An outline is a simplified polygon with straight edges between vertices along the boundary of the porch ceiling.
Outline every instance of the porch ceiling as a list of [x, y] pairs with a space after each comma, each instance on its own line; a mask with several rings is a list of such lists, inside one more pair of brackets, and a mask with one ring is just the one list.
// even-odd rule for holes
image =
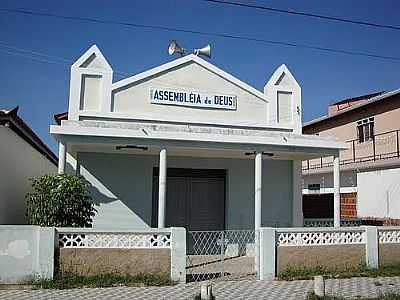
[[[107, 153], [126, 155], [159, 155], [160, 150], [160, 146], [150, 146], [145, 144], [133, 143], [117, 143], [113, 144], [95, 143], [69, 143], [69, 150], [75, 152]], [[168, 156], [177, 157], [183, 156], [188, 157], [228, 158], [239, 159], [254, 159], [253, 151], [239, 150], [215, 149], [189, 148], [191, 147], [171, 147], [166, 148], [168, 149]], [[305, 160], [320, 157], [320, 155], [303, 153], [304, 152], [290, 152], [274, 151], [265, 151], [264, 159], [283, 160]], [[117, 146], [125, 146], [127, 145], [132, 145], [141, 147], [145, 147], [148, 149], [117, 149]]]
[[[50, 132], [56, 139], [74, 147], [77, 151], [123, 153], [158, 155], [160, 147], [168, 149], [169, 155], [184, 156], [196, 156], [242, 158], [253, 157], [244, 153], [256, 151], [273, 153], [273, 156], [264, 156], [273, 159], [310, 159], [323, 156], [329, 156], [337, 154], [339, 150], [347, 148], [345, 144], [330, 138], [269, 131], [253, 129], [206, 127], [206, 126], [145, 124], [131, 124], [108, 122], [67, 121], [60, 126], [50, 126]], [[123, 146], [130, 145], [149, 147], [147, 151], [134, 149], [117, 150], [115, 146]]]

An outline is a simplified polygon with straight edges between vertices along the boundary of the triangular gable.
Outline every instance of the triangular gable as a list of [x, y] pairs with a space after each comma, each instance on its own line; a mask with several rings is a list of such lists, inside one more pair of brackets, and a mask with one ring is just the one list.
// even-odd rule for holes
[[135, 83], [168, 71], [187, 64], [193, 61], [207, 70], [217, 75], [231, 83], [239, 87], [253, 95], [267, 102], [268, 102], [266, 96], [261, 92], [226, 72], [197, 56], [193, 54], [185, 56], [157, 67], [151, 69], [133, 76], [119, 81], [112, 84], [112, 90], [116, 90], [131, 85]]
[[112, 72], [112, 68], [96, 45], [92, 45], [72, 66], [72, 68], [78, 68], [97, 69], [101, 69], [110, 72]]
[[285, 64], [282, 64], [281, 66], [277, 68], [267, 83], [266, 86], [272, 85], [277, 86], [287, 86], [294, 85], [299, 88], [300, 88], [299, 84], [298, 83], [290, 71]]

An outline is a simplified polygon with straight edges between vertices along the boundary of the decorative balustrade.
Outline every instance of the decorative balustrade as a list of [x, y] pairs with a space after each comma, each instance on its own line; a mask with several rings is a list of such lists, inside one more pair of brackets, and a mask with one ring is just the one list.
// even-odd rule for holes
[[[304, 227], [333, 227], [334, 223], [334, 222], [333, 218], [306, 218], [308, 219], [304, 219]], [[354, 226], [360, 226], [361, 224], [361, 220], [357, 219], [344, 219], [346, 220], [341, 220], [341, 226], [349, 227]]]
[[289, 229], [277, 229], [277, 246], [309, 246], [332, 245], [357, 244], [365, 244], [365, 230], [361, 228], [332, 228], [328, 229], [314, 228], [301, 229], [301, 230], [293, 228], [293, 230]]
[[167, 230], [161, 230], [151, 229], [147, 231], [104, 231], [88, 228], [89, 229], [71, 228], [66, 229], [62, 228], [57, 229], [58, 246], [61, 248], [135, 248], [171, 248], [171, 231]]
[[[400, 158], [400, 129], [390, 131], [376, 134], [371, 140], [360, 143], [357, 139], [350, 140], [345, 142], [348, 146], [348, 149], [340, 151], [340, 164], [345, 165], [357, 163], [363, 163], [396, 158]], [[329, 167], [333, 167], [333, 157], [322, 157], [320, 158], [304, 161], [303, 162], [303, 170], [309, 170]]]
[[379, 243], [385, 244], [390, 243], [400, 243], [400, 227], [382, 227], [378, 228], [378, 235]]

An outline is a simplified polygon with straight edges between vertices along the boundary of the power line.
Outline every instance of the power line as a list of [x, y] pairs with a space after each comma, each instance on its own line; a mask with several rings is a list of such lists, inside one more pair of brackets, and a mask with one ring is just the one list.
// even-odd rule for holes
[[11, 46], [7, 44], [2, 41], [0, 41], [0, 47], [7, 48], [7, 49], [25, 53], [29, 54], [29, 55], [42, 57], [56, 60], [57, 62], [60, 61], [63, 63], [68, 63], [69, 66], [70, 62], [72, 61], [61, 57], [55, 56], [50, 55], [39, 52], [28, 50]]
[[381, 55], [373, 53], [353, 51], [341, 49], [316, 46], [311, 45], [264, 39], [245, 36], [241, 36], [223, 33], [219, 33], [187, 29], [172, 27], [153, 25], [125, 22], [102, 19], [94, 18], [63, 15], [51, 13], [44, 13], [19, 9], [12, 9], [0, 8], [0, 11], [8, 12], [27, 15], [47, 17], [51, 17], [70, 20], [89, 22], [103, 24], [109, 24], [125, 26], [137, 28], [141, 28], [174, 32], [178, 32], [209, 36], [240, 40], [283, 46], [308, 49], [333, 53], [337, 53], [355, 56], [361, 56], [396, 61], [400, 61], [400, 57], [389, 56]]
[[[66, 67], [70, 67], [73, 63], [72, 61], [61, 57], [50, 55], [35, 51], [28, 50], [8, 45], [1, 41], [0, 42], [0, 52], [10, 55], [15, 56], [19, 56], [40, 62], [51, 64], [55, 64], [62, 65]], [[114, 71], [114, 74], [121, 76], [128, 76], [132, 74], [126, 72]]]
[[371, 22], [356, 20], [342, 18], [325, 15], [322, 15], [292, 10], [279, 9], [277, 8], [266, 6], [246, 4], [244, 3], [233, 2], [221, 0], [201, 0], [207, 2], [218, 4], [249, 8], [274, 12], [293, 15], [322, 19], [332, 21], [347, 23], [366, 26], [378, 28], [383, 29], [400, 30], [399, 26], [384, 24], [375, 23]]
[[66, 67], [70, 66], [66, 63], [65, 63], [58, 61], [50, 60], [43, 58], [37, 57], [19, 52], [8, 50], [10, 49], [5, 49], [0, 47], [0, 51], [6, 54], [14, 56], [20, 56], [29, 59], [34, 60], [40, 62], [52, 64], [58, 64]]

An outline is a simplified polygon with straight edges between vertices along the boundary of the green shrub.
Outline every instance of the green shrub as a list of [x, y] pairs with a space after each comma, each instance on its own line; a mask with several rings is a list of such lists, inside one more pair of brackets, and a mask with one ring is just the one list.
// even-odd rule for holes
[[96, 212], [95, 204], [89, 194], [88, 187], [88, 183], [80, 176], [65, 174], [60, 175], [47, 175], [31, 179], [32, 183], [32, 191], [26, 195], [27, 201], [27, 210], [26, 212], [28, 223], [33, 225], [65, 227], [90, 227], [94, 216]]

